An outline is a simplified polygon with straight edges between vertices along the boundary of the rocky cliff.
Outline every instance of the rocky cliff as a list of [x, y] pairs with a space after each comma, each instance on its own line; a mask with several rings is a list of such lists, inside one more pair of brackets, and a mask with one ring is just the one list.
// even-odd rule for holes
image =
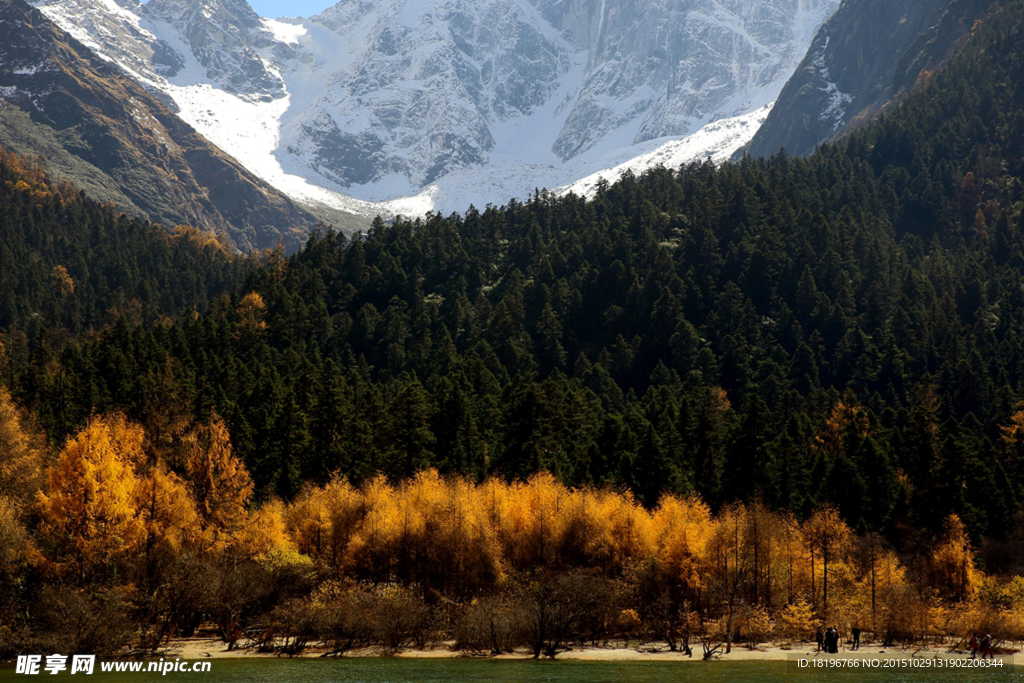
[[153, 220], [170, 226], [183, 222], [230, 235], [237, 247], [244, 250], [272, 246], [280, 241], [291, 247], [298, 246], [317, 220], [248, 171], [191, 128], [141, 86], [62, 31], [38, 11], [20, 0], [0, 0], [0, 142], [17, 153], [46, 156], [51, 175], [68, 177], [102, 201], [108, 199], [128, 211], [140, 211]]
[[769, 156], [784, 148], [791, 154], [807, 155], [818, 146], [873, 118], [900, 99], [942, 65], [969, 36], [975, 21], [988, 6], [990, 0], [845, 0], [840, 8], [819, 31], [807, 55], [783, 90], [770, 115], [744, 152], [754, 156]]

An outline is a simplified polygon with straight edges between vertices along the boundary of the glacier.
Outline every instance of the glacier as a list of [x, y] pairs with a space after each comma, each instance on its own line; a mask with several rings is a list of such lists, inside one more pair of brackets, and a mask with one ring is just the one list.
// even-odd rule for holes
[[538, 189], [591, 194], [600, 178], [614, 181], [626, 169], [637, 173], [657, 165], [673, 167], [706, 157], [722, 162], [750, 139], [839, 0], [347, 0], [312, 18], [262, 18], [241, 0], [38, 0], [34, 4], [60, 27], [147, 87], [190, 125], [261, 178], [299, 202], [365, 215], [420, 215], [430, 211], [448, 212], [525, 198]]

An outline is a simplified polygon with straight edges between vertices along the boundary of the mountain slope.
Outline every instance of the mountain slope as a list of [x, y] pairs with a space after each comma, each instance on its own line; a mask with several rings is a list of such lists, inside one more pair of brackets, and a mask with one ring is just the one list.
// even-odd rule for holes
[[1018, 0], [969, 40], [965, 51], [886, 116], [806, 159], [785, 156], [723, 165], [696, 164], [674, 173], [661, 169], [600, 189], [593, 200], [544, 194], [504, 207], [379, 226], [362, 240], [320, 234], [289, 261], [254, 273], [230, 298], [217, 299], [206, 315], [175, 322], [173, 338], [162, 329], [100, 336], [70, 357], [58, 391], [28, 405], [44, 416], [81, 387], [103, 387], [104, 403], [72, 407], [69, 424], [83, 424], [93, 411], [120, 408], [144, 420], [147, 394], [135, 387], [150, 373], [106, 372], [105, 358], [129, 359], [124, 368], [147, 368], [168, 353], [178, 388], [206, 398], [188, 403], [194, 420], [209, 414], [211, 403], [228, 422], [235, 447], [265, 495], [293, 496], [306, 478], [327, 482], [335, 473], [366, 482], [382, 471], [397, 480], [430, 466], [480, 477], [524, 478], [544, 468], [574, 485], [599, 482], [629, 487], [650, 506], [661, 492], [698, 493], [712, 506], [749, 498], [805, 515], [831, 502], [850, 524], [901, 536], [915, 527], [936, 530], [952, 511], [978, 536], [1004, 534], [1024, 493], [1024, 464], [1020, 455], [1024, 391], [1024, 183], [1024, 1]]
[[238, 287], [256, 262], [230, 253], [223, 241], [193, 228], [176, 230], [172, 233], [140, 219], [129, 219], [92, 199], [70, 182], [48, 178], [40, 168], [0, 147], [0, 353], [18, 357], [27, 351], [26, 344], [42, 340], [61, 346], [69, 336], [105, 327], [123, 315], [127, 321], [147, 323], [205, 309], [213, 299]]
[[748, 114], [774, 101], [822, 21], [838, 6], [838, 0], [606, 0], [600, 3], [572, 3], [543, 0], [391, 0], [375, 3], [346, 0], [308, 20], [260, 20], [242, 0], [40, 0], [40, 7], [52, 19], [177, 108], [184, 119], [267, 181], [300, 200], [363, 212], [466, 208], [465, 196], [481, 173], [486, 175], [492, 203], [530, 193], [537, 186], [556, 187], [638, 157], [719, 119]]
[[0, 0], [0, 139], [14, 152], [28, 154], [60, 150], [49, 156], [51, 173], [78, 181], [99, 199], [119, 202], [124, 210], [144, 212], [150, 219], [168, 225], [183, 223], [228, 234], [240, 250], [272, 246], [280, 241], [293, 248], [299, 246], [317, 219], [249, 172], [182, 121], [153, 96], [111, 64], [100, 59], [22, 0]]
[[989, 4], [987, 0], [845, 0], [842, 6], [818, 33], [807, 55], [782, 92], [775, 107], [746, 150], [752, 156], [768, 156], [784, 148], [791, 154], [807, 155], [818, 145], [870, 120], [903, 97], [944, 63], [970, 33], [973, 24]]

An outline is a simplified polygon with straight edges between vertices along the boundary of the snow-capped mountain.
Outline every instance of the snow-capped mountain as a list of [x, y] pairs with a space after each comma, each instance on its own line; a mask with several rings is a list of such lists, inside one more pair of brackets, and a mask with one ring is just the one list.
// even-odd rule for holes
[[22, 0], [0, 0], [0, 146], [23, 156], [44, 158], [51, 179], [68, 178], [95, 200], [109, 202], [132, 217], [141, 215], [168, 227], [183, 223], [230, 236], [236, 248], [246, 251], [282, 244], [292, 250], [302, 245], [319, 220], [193, 130], [149, 92], [115, 66], [99, 58]]
[[[240, 0], [39, 0], [36, 4], [61, 27], [122, 68], [175, 108], [182, 118], [269, 183], [297, 199], [362, 213], [464, 210], [469, 203], [499, 203], [541, 187], [556, 188], [626, 163], [635, 170], [690, 150], [695, 158], [728, 156], [722, 144], [743, 146], [755, 132], [749, 116], [773, 102], [805, 53], [821, 23], [838, 7], [839, 0], [346, 0], [310, 19], [262, 19]], [[685, 145], [679, 142], [710, 124], [716, 125]]]

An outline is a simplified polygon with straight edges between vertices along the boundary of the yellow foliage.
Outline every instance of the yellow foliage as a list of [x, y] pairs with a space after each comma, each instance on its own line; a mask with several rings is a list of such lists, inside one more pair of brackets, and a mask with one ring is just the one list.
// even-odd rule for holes
[[957, 515], [952, 514], [944, 521], [944, 533], [932, 554], [932, 565], [935, 576], [935, 582], [948, 597], [954, 600], [967, 600], [976, 597], [982, 574], [974, 566], [974, 556], [965, 526]]
[[705, 503], [694, 497], [684, 500], [671, 496], [665, 496], [655, 513], [655, 525], [659, 530], [659, 555], [668, 572], [685, 587], [693, 591], [702, 587], [702, 566], [706, 556], [710, 536], [714, 529], [710, 508]]
[[363, 496], [365, 512], [362, 525], [353, 536], [346, 553], [346, 565], [352, 571], [358, 573], [369, 573], [387, 580], [391, 579], [392, 559], [398, 550], [404, 518], [394, 491], [384, 476], [380, 475], [371, 480], [363, 489]]
[[0, 386], [0, 490], [21, 504], [28, 503], [42, 487], [46, 477], [45, 469], [46, 449], [44, 437], [34, 429], [24, 413], [16, 405], [5, 387]]
[[615, 504], [611, 495], [599, 491], [583, 490], [567, 492], [564, 532], [556, 554], [564, 564], [579, 566], [593, 566], [610, 567], [616, 562], [616, 542], [610, 510]]
[[1001, 426], [1002, 439], [1008, 445], [1015, 446], [1024, 441], [1024, 401], [1020, 401], [1016, 406], [1017, 410], [1011, 417], [1011, 424], [1008, 426]]
[[165, 470], [161, 464], [152, 468], [148, 475], [139, 479], [135, 491], [135, 503], [146, 531], [147, 547], [161, 546], [175, 554], [183, 547], [196, 542], [200, 534], [199, 515], [183, 481], [173, 473]]
[[816, 443], [828, 456], [837, 457], [842, 453], [845, 437], [852, 428], [859, 437], [867, 435], [870, 427], [868, 418], [862, 407], [858, 405], [851, 395], [847, 395], [834, 406], [823, 428], [815, 438]]
[[478, 488], [461, 477], [441, 478], [435, 470], [421, 471], [408, 486], [406, 507], [417, 511], [422, 521], [415, 526], [416, 536], [410, 530], [406, 535], [406, 542], [416, 549], [418, 562], [417, 573], [433, 585], [439, 587], [450, 587], [460, 592], [469, 592], [494, 583], [500, 579], [502, 572], [498, 562], [499, 552], [495, 535], [480, 499]]
[[832, 561], [839, 561], [849, 549], [853, 534], [849, 527], [841, 518], [836, 508], [827, 505], [816, 511], [806, 523], [803, 530], [806, 541], [811, 548], [819, 552], [823, 558]]
[[759, 605], [741, 610], [738, 616], [738, 626], [748, 643], [753, 646], [770, 639], [774, 631], [774, 625], [768, 612], [764, 606]]
[[516, 568], [554, 566], [556, 557], [556, 550], [561, 546], [568, 519], [566, 513], [570, 501], [567, 490], [549, 472], [534, 474], [526, 483], [515, 483], [510, 486], [508, 499], [509, 503], [505, 523], [499, 531], [499, 536], [505, 558]]
[[497, 479], [490, 479], [481, 485], [483, 497], [482, 502], [485, 508], [487, 519], [491, 527], [496, 530], [502, 529], [507, 523], [510, 505], [509, 498], [509, 487], [503, 482]]
[[267, 325], [263, 318], [266, 311], [266, 305], [262, 297], [259, 293], [253, 291], [243, 297], [239, 304], [237, 311], [241, 318], [241, 325], [242, 329], [256, 332], [261, 332], [265, 330]]
[[712, 404], [717, 411], [721, 413], [725, 413], [731, 408], [731, 404], [728, 398], [727, 393], [724, 389], [720, 387], [711, 389], [711, 394]]
[[1020, 474], [1024, 469], [1024, 400], [1016, 405], [1017, 410], [1011, 417], [1011, 424], [1007, 426], [1000, 426], [1002, 440], [1004, 448], [1003, 463], [1012, 477]]
[[56, 463], [49, 471], [49, 494], [38, 493], [43, 533], [60, 545], [69, 545], [67, 560], [72, 565], [98, 563], [121, 557], [136, 549], [145, 536], [145, 528], [137, 509], [136, 490], [137, 484], [136, 467], [146, 459], [143, 449], [144, 434], [141, 427], [130, 422], [121, 414], [95, 418], [78, 434], [67, 441]]
[[211, 249], [225, 254], [230, 256], [229, 242], [225, 235], [218, 235], [210, 231], [204, 231], [193, 226], [181, 224], [176, 226], [173, 232], [174, 236], [177, 240], [186, 242], [192, 244], [200, 249]]
[[805, 600], [801, 598], [795, 602], [784, 607], [779, 614], [778, 619], [779, 629], [784, 636], [792, 641], [797, 641], [809, 639], [813, 636], [817, 625], [811, 605]]
[[74, 293], [75, 289], [75, 284], [67, 270], [63, 265], [56, 265], [52, 271], [51, 276], [57, 289], [64, 295], [69, 295]]
[[[828, 620], [833, 616], [829, 609], [831, 596], [833, 605], [841, 601], [842, 593], [837, 594], [848, 582], [850, 575], [844, 561], [850, 549], [853, 534], [834, 507], [827, 505], [816, 511], [804, 525], [803, 533], [813, 564], [816, 560], [815, 574], [821, 577], [822, 604], [821, 615], [823, 619]], [[812, 576], [812, 580], [817, 581], [817, 576]], [[830, 597], [830, 581], [832, 590]]]
[[471, 592], [500, 580], [499, 550], [484, 491], [459, 477], [442, 479], [435, 470], [427, 470], [395, 489], [382, 476], [372, 480], [363, 490], [364, 515], [357, 531], [352, 532], [344, 565], [357, 575], [392, 580], [396, 578], [460, 592]]
[[1024, 577], [1020, 576], [1013, 576], [1007, 583], [1003, 585], [1001, 593], [1004, 602], [1009, 608], [1017, 610], [1024, 610]]
[[611, 525], [614, 552], [612, 566], [619, 566], [632, 560], [655, 556], [657, 548], [657, 537], [651, 516], [642, 506], [638, 504], [631, 494], [607, 493], [604, 497], [602, 508]]
[[6, 496], [0, 495], [0, 577], [14, 577], [23, 566], [36, 560], [37, 554], [28, 533], [20, 518], [20, 506], [13, 500]]
[[339, 565], [347, 549], [352, 536], [363, 517], [364, 503], [362, 492], [354, 488], [344, 478], [335, 478], [323, 488], [313, 487], [304, 490], [285, 512], [285, 522], [290, 536], [300, 551], [316, 559], [326, 560], [333, 568]]
[[187, 479], [206, 533], [215, 544], [221, 543], [246, 520], [246, 508], [253, 491], [253, 483], [243, 463], [234, 456], [227, 427], [219, 416], [213, 413], [208, 425], [197, 427], [185, 435], [183, 441]]
[[313, 571], [313, 561], [307, 556], [297, 551], [294, 547], [286, 545], [276, 545], [258, 556], [259, 562], [267, 569], [274, 571], [283, 571], [309, 573]]
[[276, 553], [284, 552], [295, 553], [295, 547], [288, 535], [284, 519], [286, 507], [278, 500], [272, 500], [250, 515], [243, 514], [243, 526], [232, 536], [232, 549], [247, 557], [265, 557]]
[[623, 609], [619, 614], [617, 618], [617, 625], [621, 631], [628, 634], [639, 628], [642, 622], [640, 617], [636, 610], [632, 609]]

